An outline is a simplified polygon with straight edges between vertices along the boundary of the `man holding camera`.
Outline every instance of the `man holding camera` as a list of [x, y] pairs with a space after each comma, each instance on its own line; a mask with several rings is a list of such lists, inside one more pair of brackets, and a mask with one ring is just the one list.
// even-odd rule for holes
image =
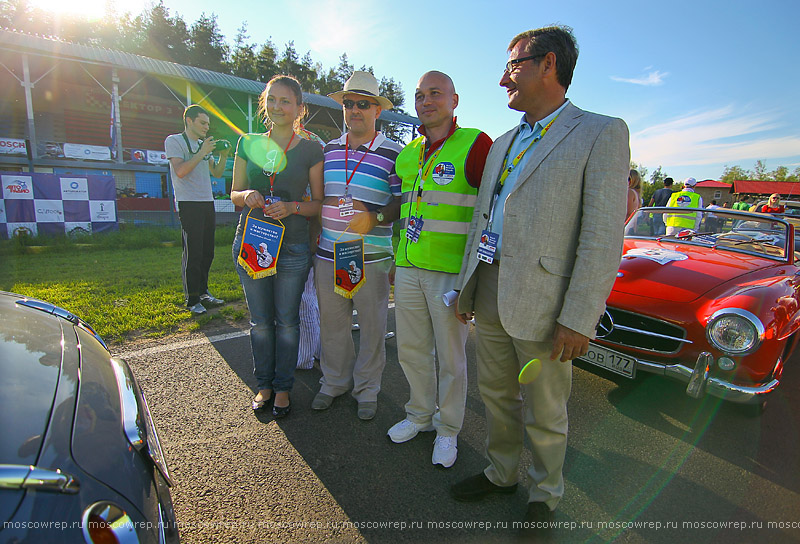
[[[208, 292], [208, 276], [214, 255], [215, 214], [211, 182], [211, 174], [218, 178], [222, 175], [231, 146], [227, 141], [207, 137], [210, 121], [208, 112], [197, 104], [187, 107], [184, 113], [185, 132], [166, 137], [164, 145], [166, 154], [169, 161], [171, 177], [182, 230], [183, 249], [182, 266], [182, 278], [187, 307], [194, 315], [206, 313], [206, 305], [219, 305], [225, 303]], [[215, 162], [212, 154], [215, 150], [219, 152], [219, 156]]]

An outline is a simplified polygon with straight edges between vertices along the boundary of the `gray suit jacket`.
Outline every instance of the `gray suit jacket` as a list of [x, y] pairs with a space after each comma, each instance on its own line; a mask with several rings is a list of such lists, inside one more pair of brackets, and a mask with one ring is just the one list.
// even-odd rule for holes
[[[622, 120], [583, 111], [569, 103], [527, 159], [513, 189], [505, 203], [498, 289], [498, 308], [503, 327], [511, 337], [532, 341], [551, 341], [556, 322], [593, 339], [596, 325], [603, 312], [620, 264], [627, 197], [627, 179], [630, 157], [627, 126]], [[505, 155], [517, 132], [516, 127], [495, 141], [488, 156], [472, 221], [458, 283], [461, 290], [458, 304], [459, 312], [473, 311], [477, 284], [477, 252], [481, 231], [486, 228], [496, 185]]]

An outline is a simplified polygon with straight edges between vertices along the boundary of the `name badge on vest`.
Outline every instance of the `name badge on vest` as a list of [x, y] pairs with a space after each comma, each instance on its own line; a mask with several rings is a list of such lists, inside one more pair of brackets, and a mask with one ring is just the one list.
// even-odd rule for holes
[[352, 299], [355, 294], [363, 285], [366, 281], [364, 266], [364, 245], [363, 238], [359, 238], [355, 240], [334, 243], [334, 292], [346, 298]]
[[285, 229], [282, 224], [277, 225], [264, 220], [252, 217], [249, 212], [246, 220], [240, 248], [237, 261], [252, 279], [257, 279], [270, 276], [275, 274], [283, 236]]
[[345, 195], [338, 198], [338, 206], [340, 217], [351, 216], [355, 214], [353, 203], [353, 197], [350, 195]]
[[423, 219], [421, 217], [409, 216], [408, 223], [406, 231], [406, 236], [408, 240], [414, 243], [418, 242], [424, 223]]
[[481, 236], [477, 252], [477, 258], [482, 261], [488, 264], [492, 264], [494, 260], [497, 249], [497, 245], [499, 240], [499, 235], [495, 233], [486, 230], [482, 230]]

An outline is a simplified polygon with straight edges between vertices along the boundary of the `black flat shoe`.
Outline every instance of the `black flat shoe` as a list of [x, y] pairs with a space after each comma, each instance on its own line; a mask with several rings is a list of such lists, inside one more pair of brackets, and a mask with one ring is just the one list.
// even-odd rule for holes
[[257, 401], [253, 398], [251, 405], [252, 409], [257, 412], [266, 409], [273, 400], [274, 396], [270, 396], [270, 398], [263, 400]]
[[291, 408], [291, 404], [284, 407], [280, 407], [273, 405], [272, 411], [272, 415], [276, 418], [282, 418], [286, 416], [290, 413]]

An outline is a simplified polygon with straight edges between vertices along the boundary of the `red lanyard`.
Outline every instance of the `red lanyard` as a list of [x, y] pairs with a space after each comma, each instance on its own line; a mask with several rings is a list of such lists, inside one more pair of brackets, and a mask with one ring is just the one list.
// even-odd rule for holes
[[415, 209], [415, 213], [418, 213], [424, 186], [425, 176], [429, 175], [441, 151], [449, 138], [449, 134], [432, 156], [428, 160], [428, 166], [425, 172], [423, 174], [423, 167], [425, 163], [424, 159], [425, 153], [425, 145], [423, 144], [420, 150], [418, 174], [420, 181], [418, 189]]
[[[361, 158], [356, 165], [353, 171], [350, 175], [346, 180], [346, 187], [345, 194], [347, 194], [347, 189], [357, 170], [364, 158], [371, 149], [373, 143], [377, 136], [377, 132], [376, 132], [367, 149], [367, 151], [363, 153]], [[345, 164], [345, 173], [347, 176], [348, 165], [349, 143], [349, 132], [346, 137]]]
[[[294, 130], [289, 141], [285, 147], [283, 155], [273, 171], [269, 176], [270, 184], [270, 196], [273, 196], [273, 192], [274, 180], [275, 176], [280, 169], [280, 166], [286, 158], [288, 161], [286, 154], [295, 136]], [[267, 136], [271, 139], [271, 128], [268, 132]]]

